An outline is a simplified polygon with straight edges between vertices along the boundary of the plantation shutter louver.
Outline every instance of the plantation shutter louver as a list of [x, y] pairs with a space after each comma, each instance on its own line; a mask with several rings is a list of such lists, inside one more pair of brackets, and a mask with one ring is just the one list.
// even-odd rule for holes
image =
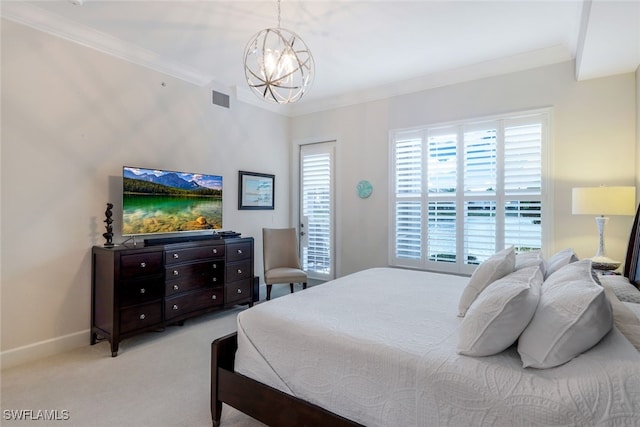
[[396, 257], [414, 260], [420, 260], [422, 256], [421, 238], [422, 232], [422, 205], [420, 199], [422, 188], [422, 138], [415, 135], [408, 135], [399, 140], [395, 148], [396, 193], [399, 199], [396, 205], [395, 217]]
[[457, 255], [455, 251], [456, 244], [457, 226], [456, 194], [458, 177], [457, 168], [458, 136], [454, 129], [446, 128], [430, 131], [428, 139], [428, 159], [427, 164], [428, 174], [428, 224], [427, 245], [428, 259], [432, 261], [455, 262]]
[[496, 242], [496, 198], [498, 181], [497, 158], [498, 154], [497, 139], [497, 130], [494, 123], [474, 125], [475, 130], [466, 130], [464, 134], [464, 197], [469, 196], [465, 202], [464, 211], [464, 246], [465, 262], [475, 264], [487, 258], [495, 252]]
[[542, 210], [541, 198], [542, 192], [542, 125], [538, 123], [533, 123], [529, 120], [505, 120], [505, 242], [507, 246], [513, 245], [517, 251], [523, 251], [540, 248], [542, 244], [541, 238]]
[[308, 244], [303, 251], [302, 256], [303, 269], [328, 274], [330, 273], [331, 259], [330, 247], [329, 243], [331, 238], [331, 217], [330, 212], [331, 190], [331, 155], [327, 152], [317, 154], [307, 154], [302, 157], [302, 211], [308, 222]]

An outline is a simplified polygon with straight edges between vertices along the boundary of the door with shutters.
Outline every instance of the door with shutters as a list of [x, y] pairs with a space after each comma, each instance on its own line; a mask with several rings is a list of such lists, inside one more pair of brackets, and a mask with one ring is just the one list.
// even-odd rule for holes
[[301, 262], [309, 277], [313, 279], [330, 280], [335, 277], [334, 258], [335, 233], [334, 202], [334, 186], [335, 142], [325, 142], [300, 146], [300, 205], [299, 209], [300, 227]]

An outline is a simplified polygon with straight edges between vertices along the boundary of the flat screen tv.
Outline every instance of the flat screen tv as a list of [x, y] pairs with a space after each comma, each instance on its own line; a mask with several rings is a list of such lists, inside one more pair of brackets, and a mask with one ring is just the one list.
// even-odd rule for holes
[[189, 232], [222, 229], [222, 176], [193, 173], [140, 168], [125, 166], [123, 170], [123, 204], [122, 235], [127, 236], [160, 234], [182, 232]]

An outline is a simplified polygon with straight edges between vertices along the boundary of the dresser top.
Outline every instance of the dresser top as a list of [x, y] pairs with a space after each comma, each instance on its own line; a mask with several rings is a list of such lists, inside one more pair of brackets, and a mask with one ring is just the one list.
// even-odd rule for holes
[[184, 242], [160, 244], [146, 244], [142, 242], [137, 243], [129, 242], [111, 247], [107, 247], [100, 245], [93, 246], [93, 251], [105, 251], [110, 252], [125, 251], [148, 252], [171, 250], [182, 248], [187, 248], [205, 246], [221, 246], [227, 243], [233, 243], [252, 240], [254, 239], [251, 237], [242, 237], [238, 238], [231, 238], [188, 241]]

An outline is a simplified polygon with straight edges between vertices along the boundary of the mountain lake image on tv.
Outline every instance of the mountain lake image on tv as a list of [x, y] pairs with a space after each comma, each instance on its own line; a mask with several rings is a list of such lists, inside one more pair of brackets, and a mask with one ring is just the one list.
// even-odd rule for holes
[[130, 167], [124, 166], [123, 171], [123, 211], [122, 236], [163, 233], [222, 229], [222, 176]]

